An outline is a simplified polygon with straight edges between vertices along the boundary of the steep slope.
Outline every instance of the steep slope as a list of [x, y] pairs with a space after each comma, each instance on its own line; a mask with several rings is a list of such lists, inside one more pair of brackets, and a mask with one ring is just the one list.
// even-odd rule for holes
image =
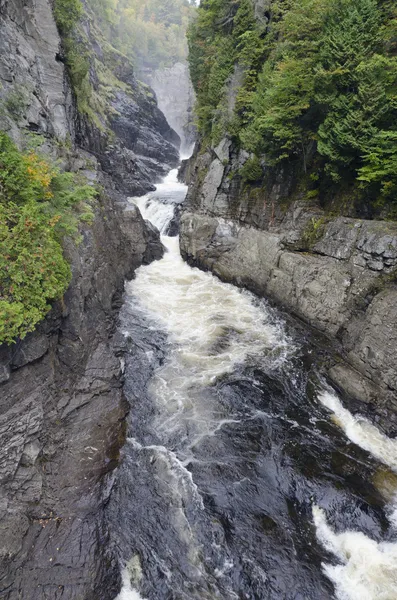
[[118, 26], [118, 47], [123, 48], [128, 55], [133, 55], [140, 78], [152, 87], [156, 94], [159, 106], [171, 126], [178, 134], [181, 140], [181, 156], [190, 156], [196, 139], [196, 130], [193, 111], [195, 100], [195, 93], [191, 82], [187, 59], [188, 52], [186, 34], [187, 27], [195, 15], [196, 5], [193, 0], [146, 0], [137, 4], [131, 0], [123, 10], [123, 2], [118, 3], [117, 15], [120, 19]]
[[186, 157], [190, 155], [194, 146], [197, 132], [194, 123], [194, 116], [193, 111], [195, 100], [195, 96], [190, 77], [188, 66], [186, 61], [175, 63], [168, 67], [161, 67], [154, 69], [146, 69], [142, 76], [155, 91], [159, 106], [166, 116], [169, 123], [181, 138], [181, 155]]
[[[112, 488], [112, 474], [124, 440], [126, 404], [123, 399], [121, 349], [114, 335], [125, 279], [132, 277], [137, 266], [160, 257], [163, 251], [157, 232], [144, 222], [138, 210], [127, 205], [125, 195], [152, 190], [153, 181], [178, 161], [178, 139], [157, 107], [152, 92], [135, 80], [130, 63], [117, 55], [112, 64], [120, 79], [113, 74], [105, 93], [98, 74], [109, 71], [109, 60], [115, 53], [98, 34], [92, 12], [82, 13], [78, 28], [91, 62], [84, 78], [88, 96], [82, 96], [69, 59], [65, 58], [66, 37], [61, 44], [49, 0], [0, 2], [0, 129], [7, 132], [22, 148], [37, 147], [41, 157], [99, 189], [86, 223], [81, 220], [77, 238], [63, 237], [64, 253], [71, 266], [72, 280], [67, 291], [36, 330], [12, 345], [0, 345], [0, 429], [2, 442], [0, 468], [0, 597], [11, 600], [16, 598], [113, 599], [119, 589], [120, 577], [102, 509]], [[99, 98], [101, 111], [93, 112], [92, 101]], [[73, 90], [65, 66], [66, 59], [72, 79]]]

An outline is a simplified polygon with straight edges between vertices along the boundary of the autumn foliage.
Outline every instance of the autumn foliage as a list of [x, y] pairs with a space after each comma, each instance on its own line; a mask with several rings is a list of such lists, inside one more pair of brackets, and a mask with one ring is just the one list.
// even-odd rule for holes
[[62, 237], [76, 234], [80, 215], [86, 215], [91, 201], [95, 195], [94, 189], [77, 181], [75, 174], [62, 172], [33, 150], [22, 154], [5, 134], [0, 133], [0, 343], [12, 343], [17, 337], [22, 338], [38, 324], [51, 308], [51, 302], [61, 297], [69, 283], [71, 275], [70, 267], [63, 255]]

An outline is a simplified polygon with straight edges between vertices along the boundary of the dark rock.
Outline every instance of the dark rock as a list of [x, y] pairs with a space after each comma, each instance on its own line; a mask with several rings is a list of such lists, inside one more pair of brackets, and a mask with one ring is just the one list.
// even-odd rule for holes
[[166, 236], [175, 237], [179, 235], [180, 226], [181, 210], [181, 206], [177, 205], [175, 208], [173, 217], [169, 223], [166, 229], [165, 234]]
[[[158, 108], [153, 90], [136, 79], [133, 67], [127, 58], [112, 48], [104, 38], [96, 23], [96, 18], [87, 2], [85, 6], [86, 16], [83, 29], [84, 43], [89, 48], [90, 72], [90, 82], [95, 92], [107, 106], [107, 111], [97, 115], [98, 119], [95, 123], [84, 115], [76, 115], [77, 130], [76, 137], [80, 146], [96, 154], [103, 170], [111, 176], [118, 191], [129, 196], [138, 196], [154, 190], [153, 182], [160, 181], [169, 170], [178, 165], [180, 140], [179, 136], [169, 125], [164, 115]], [[100, 83], [100, 74], [108, 72], [120, 79], [111, 84], [111, 92], [103, 90]]]
[[[114, 484], [114, 470], [120, 459], [120, 449], [124, 443], [128, 408], [123, 395], [122, 345], [114, 339], [125, 279], [133, 277], [136, 267], [162, 257], [163, 250], [158, 231], [145, 222], [137, 209], [125, 210], [127, 203], [122, 193], [139, 194], [154, 189], [153, 182], [178, 162], [178, 138], [161, 114], [149, 89], [137, 83], [129, 64], [115, 68], [127, 81], [126, 91], [114, 95], [116, 108], [112, 109], [114, 131], [105, 123], [103, 129], [77, 114], [65, 70], [60, 40], [54, 21], [49, 0], [0, 1], [0, 126], [20, 144], [26, 129], [45, 135], [43, 149], [66, 169], [81, 173], [103, 190], [97, 202], [93, 224], [81, 230], [81, 243], [76, 246], [70, 239], [64, 242], [64, 251], [72, 267], [72, 281], [62, 301], [57, 302], [37, 330], [15, 345], [0, 347], [0, 595], [3, 600], [30, 599], [113, 600], [121, 587], [117, 550], [113, 547], [104, 509]], [[93, 34], [93, 55], [104, 61], [105, 54]], [[95, 28], [92, 19], [86, 30]], [[95, 78], [95, 64], [89, 74]], [[84, 149], [74, 147], [76, 139]]]
[[11, 364], [12, 368], [19, 368], [40, 358], [46, 353], [49, 347], [49, 341], [47, 336], [36, 331], [27, 335], [27, 336], [23, 343], [18, 345], [15, 353], [13, 356]]
[[[13, 370], [0, 389], [0, 434], [2, 441], [0, 456], [1, 555], [5, 561], [0, 565], [0, 595], [8, 600], [20, 597], [41, 600], [49, 596], [57, 597], [51, 590], [62, 589], [63, 598], [113, 599], [118, 592], [119, 572], [117, 562], [111, 551], [108, 528], [102, 510], [112, 485], [111, 472], [118, 463], [119, 452], [124, 436], [127, 407], [123, 399], [121, 384], [122, 368], [112, 341], [116, 315], [113, 304], [115, 292], [121, 295], [125, 276], [132, 276], [134, 268], [163, 252], [158, 233], [148, 229], [139, 212], [133, 211], [126, 222], [124, 212], [113, 207], [104, 194], [92, 229], [87, 231], [80, 246], [66, 249], [72, 261], [73, 280], [64, 300], [65, 306], [61, 313], [57, 305], [40, 330], [29, 336], [11, 351]], [[2, 348], [2, 366], [6, 371], [11, 352]]]

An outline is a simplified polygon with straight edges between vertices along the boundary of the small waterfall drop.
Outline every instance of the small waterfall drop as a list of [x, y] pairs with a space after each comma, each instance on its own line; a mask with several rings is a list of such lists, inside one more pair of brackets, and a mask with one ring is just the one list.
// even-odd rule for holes
[[[397, 598], [397, 542], [377, 542], [359, 531], [349, 530], [342, 533], [335, 533], [327, 522], [325, 511], [314, 505], [313, 517], [319, 539], [326, 549], [340, 561], [339, 565], [323, 564], [324, 572], [334, 583], [338, 600], [392, 600]], [[328, 391], [323, 391], [318, 396], [320, 403], [330, 410], [333, 418], [351, 441], [359, 446], [397, 473], [397, 440], [389, 439], [365, 418], [354, 416], [344, 408], [336, 395]], [[389, 508], [389, 521], [397, 529], [397, 488]]]

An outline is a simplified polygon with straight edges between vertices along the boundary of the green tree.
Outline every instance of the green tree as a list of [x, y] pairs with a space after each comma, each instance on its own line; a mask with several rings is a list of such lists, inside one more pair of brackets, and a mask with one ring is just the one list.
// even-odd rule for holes
[[[259, 156], [270, 166], [289, 161], [302, 165], [303, 172], [316, 169], [315, 178], [329, 183], [343, 181], [356, 188], [362, 202], [378, 206], [385, 202], [396, 202], [397, 172], [396, 168], [397, 102], [397, 8], [393, 0], [273, 0], [267, 17], [256, 18], [250, 0], [237, 0], [232, 3], [221, 0], [203, 0], [198, 11], [197, 18], [189, 28], [190, 69], [197, 96], [197, 111], [200, 133], [215, 145], [222, 135], [229, 135], [245, 148]], [[233, 94], [230, 75], [237, 67], [242, 75], [234, 106], [230, 99]]]

